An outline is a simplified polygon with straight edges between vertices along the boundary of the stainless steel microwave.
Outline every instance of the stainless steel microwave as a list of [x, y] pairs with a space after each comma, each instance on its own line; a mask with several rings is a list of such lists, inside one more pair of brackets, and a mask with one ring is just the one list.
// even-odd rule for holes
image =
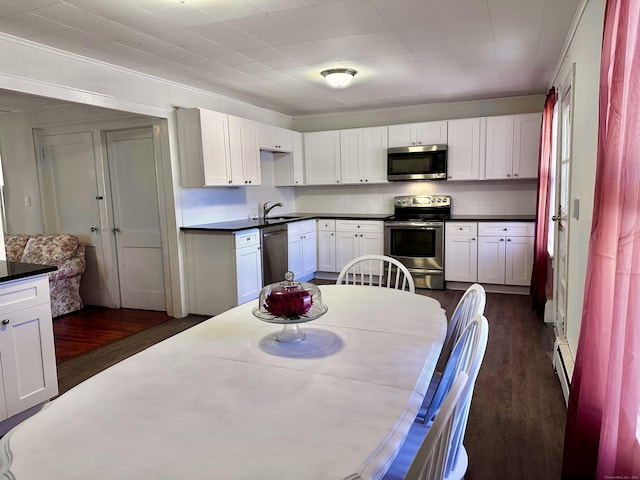
[[433, 145], [424, 145], [388, 148], [387, 179], [390, 181], [410, 181], [433, 180], [446, 180], [447, 176], [447, 145], [443, 144], [437, 144]]

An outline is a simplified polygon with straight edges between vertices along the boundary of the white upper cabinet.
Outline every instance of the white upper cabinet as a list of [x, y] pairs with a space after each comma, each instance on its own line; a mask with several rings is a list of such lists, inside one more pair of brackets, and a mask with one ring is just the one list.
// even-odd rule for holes
[[176, 110], [177, 120], [178, 142], [183, 187], [222, 186], [255, 185], [260, 184], [260, 169], [255, 124], [250, 121], [218, 112], [198, 108], [188, 109], [181, 108]]
[[484, 159], [482, 154], [483, 150], [483, 139], [484, 119], [480, 118], [471, 118], [467, 119], [448, 120], [448, 139], [447, 180], [480, 180], [481, 163]]
[[523, 114], [487, 117], [486, 146], [486, 162], [485, 179], [504, 179], [537, 178], [538, 172], [540, 128], [541, 124], [541, 113]]
[[539, 150], [540, 136], [542, 117], [542, 113], [533, 113], [514, 115], [514, 137], [513, 170], [514, 178], [537, 178], [540, 153]]
[[348, 184], [386, 183], [387, 143], [388, 132], [387, 127], [369, 127], [371, 128], [350, 129], [340, 130], [340, 139], [341, 183]]
[[177, 120], [178, 142], [182, 179], [182, 186], [187, 187], [228, 185], [232, 182], [231, 173], [228, 125], [228, 115], [198, 108], [194, 109], [177, 109]]
[[287, 129], [266, 124], [259, 124], [258, 133], [258, 140], [259, 148], [264, 150], [276, 152], [293, 152], [293, 132]]
[[302, 135], [301, 133], [292, 131], [293, 149], [292, 153], [285, 153], [273, 152], [274, 178], [274, 186], [301, 186], [305, 184], [304, 175], [304, 153]]
[[417, 145], [446, 144], [448, 141], [448, 121], [434, 121], [409, 124], [389, 125], [388, 146], [391, 148]]
[[341, 184], [340, 131], [334, 129], [333, 131], [311, 132], [304, 134], [305, 177], [306, 177], [306, 185]]
[[229, 138], [232, 181], [232, 185], [259, 185], [261, 181], [259, 151], [256, 140], [256, 126], [254, 122], [241, 118], [228, 115], [229, 131]]

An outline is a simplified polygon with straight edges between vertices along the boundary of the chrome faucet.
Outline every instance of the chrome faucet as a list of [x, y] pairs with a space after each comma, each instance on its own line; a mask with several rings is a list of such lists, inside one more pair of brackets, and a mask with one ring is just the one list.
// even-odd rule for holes
[[263, 205], [263, 219], [267, 219], [269, 212], [276, 207], [283, 207], [283, 204], [279, 202], [272, 205], [268, 207], [269, 202], [265, 202]]

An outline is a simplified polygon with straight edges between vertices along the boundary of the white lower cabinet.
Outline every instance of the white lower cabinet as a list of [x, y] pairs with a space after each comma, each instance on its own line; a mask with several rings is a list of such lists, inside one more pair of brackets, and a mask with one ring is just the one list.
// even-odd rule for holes
[[305, 221], [292, 222], [287, 225], [288, 233], [288, 269], [294, 273], [296, 279], [300, 281], [306, 281], [312, 279], [316, 271], [316, 220], [303, 220]]
[[240, 304], [257, 298], [262, 287], [262, 268], [260, 244], [260, 232], [257, 228], [234, 232], [206, 231], [190, 231], [185, 234], [185, 239], [187, 262], [187, 274], [189, 305], [189, 313], [208, 315], [215, 315]]
[[477, 222], [447, 222], [445, 225], [445, 281], [476, 282], [477, 280], [478, 261]]
[[535, 224], [531, 222], [479, 222], [478, 227], [478, 283], [485, 283], [524, 286], [530, 285], [533, 265], [534, 236]]
[[3, 388], [0, 392], [0, 436], [13, 426], [11, 418], [54, 397], [58, 392], [56, 362], [49, 293], [49, 282], [47, 274], [0, 284], [0, 379]]
[[336, 220], [336, 271], [341, 271], [344, 266], [350, 261], [356, 257], [368, 254], [383, 255], [383, 222], [376, 221]]
[[318, 241], [317, 257], [318, 263], [318, 270], [325, 272], [336, 272], [336, 221], [333, 219], [318, 219], [317, 223]]

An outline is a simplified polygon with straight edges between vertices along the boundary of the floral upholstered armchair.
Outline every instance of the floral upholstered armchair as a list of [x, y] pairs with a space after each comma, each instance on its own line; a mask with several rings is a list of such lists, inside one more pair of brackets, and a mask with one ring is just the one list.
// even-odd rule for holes
[[17, 234], [13, 235], [5, 235], [6, 257], [8, 261], [50, 265], [58, 266], [57, 270], [49, 273], [49, 280], [52, 316], [55, 317], [81, 309], [83, 305], [80, 296], [80, 279], [86, 267], [85, 258], [85, 246], [79, 242], [78, 238], [69, 234], [53, 234], [49, 235], [37, 234]]

